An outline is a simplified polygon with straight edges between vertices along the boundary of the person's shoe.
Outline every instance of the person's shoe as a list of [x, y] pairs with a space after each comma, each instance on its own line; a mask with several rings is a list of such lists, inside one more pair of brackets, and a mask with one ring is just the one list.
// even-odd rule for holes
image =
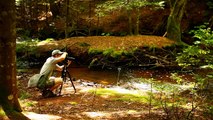
[[55, 97], [57, 95], [55, 94], [50, 90], [43, 90], [42, 92], [42, 96], [45, 98]]

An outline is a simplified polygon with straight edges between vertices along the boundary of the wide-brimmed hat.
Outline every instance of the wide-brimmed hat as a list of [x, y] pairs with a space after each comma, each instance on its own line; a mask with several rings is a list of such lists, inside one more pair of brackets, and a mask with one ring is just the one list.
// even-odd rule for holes
[[52, 56], [56, 55], [57, 54], [62, 54], [64, 53], [59, 50], [53, 50], [52, 52]]

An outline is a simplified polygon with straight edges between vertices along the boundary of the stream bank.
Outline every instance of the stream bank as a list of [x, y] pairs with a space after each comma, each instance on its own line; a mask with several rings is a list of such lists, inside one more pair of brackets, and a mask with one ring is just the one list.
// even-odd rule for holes
[[18, 48], [17, 53], [17, 57], [20, 62], [18, 62], [18, 67], [25, 66], [29, 68], [32, 67], [40, 67], [42, 63], [44, 63], [47, 57], [50, 56], [53, 49], [59, 49], [63, 51], [67, 51], [69, 55], [76, 58], [75, 63], [82, 66], [86, 66], [98, 68], [111, 68], [116, 69], [119, 67], [177, 67], [177, 63], [175, 61], [177, 53], [181, 50], [180, 46], [175, 45], [175, 42], [168, 39], [164, 37], [154, 36], [144, 36], [127, 36], [123, 37], [103, 36], [79, 37], [75, 37], [61, 40], [57, 41], [53, 40], [47, 41], [35, 42], [32, 44], [21, 43], [17, 44]]

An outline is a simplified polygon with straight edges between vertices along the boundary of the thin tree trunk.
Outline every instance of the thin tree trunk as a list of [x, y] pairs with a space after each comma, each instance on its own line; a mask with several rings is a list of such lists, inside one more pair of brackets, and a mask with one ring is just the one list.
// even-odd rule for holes
[[69, 16], [69, 0], [66, 0], [66, 15], [65, 28], [65, 38], [68, 38], [68, 33], [69, 29], [68, 31], [69, 26], [68, 28]]
[[129, 16], [128, 17], [129, 30], [129, 34], [132, 35], [133, 35], [133, 30], [132, 26], [133, 26], [132, 22], [132, 18], [130, 13], [132, 12], [128, 11], [127, 12]]
[[168, 19], [167, 26], [167, 38], [171, 39], [172, 40], [176, 41], [180, 43], [181, 41], [181, 22], [183, 14], [185, 10], [185, 5], [186, 7], [187, 0], [176, 0], [173, 5], [171, 2], [172, 7], [170, 15]]
[[135, 29], [135, 35], [138, 35], [139, 34], [140, 20], [140, 9], [138, 8], [136, 8], [137, 13], [136, 22], [136, 29], [135, 27], [136, 31]]
[[[128, 17], [128, 21], [129, 31], [129, 35], [133, 35], [133, 33], [132, 30], [133, 32], [132, 25], [133, 27], [132, 22], [131, 11], [127, 10]], [[128, 3], [126, 4], [129, 4], [129, 0], [125, 1]]]
[[21, 112], [22, 111], [20, 105], [18, 101], [16, 78], [16, 54], [15, 50], [16, 46], [15, 35], [16, 37], [15, 26], [15, 20], [16, 16], [15, 9], [15, 0], [1, 0], [0, 3], [0, 56], [0, 103], [2, 107], [9, 119], [14, 120], [27, 120], [28, 118], [24, 116]]

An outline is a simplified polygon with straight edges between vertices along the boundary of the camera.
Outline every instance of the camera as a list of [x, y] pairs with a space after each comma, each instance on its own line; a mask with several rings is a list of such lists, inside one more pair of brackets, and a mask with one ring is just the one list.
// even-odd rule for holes
[[65, 61], [64, 59], [63, 64], [67, 65], [68, 63], [68, 61], [74, 61], [76, 59], [74, 57], [66, 56]]

